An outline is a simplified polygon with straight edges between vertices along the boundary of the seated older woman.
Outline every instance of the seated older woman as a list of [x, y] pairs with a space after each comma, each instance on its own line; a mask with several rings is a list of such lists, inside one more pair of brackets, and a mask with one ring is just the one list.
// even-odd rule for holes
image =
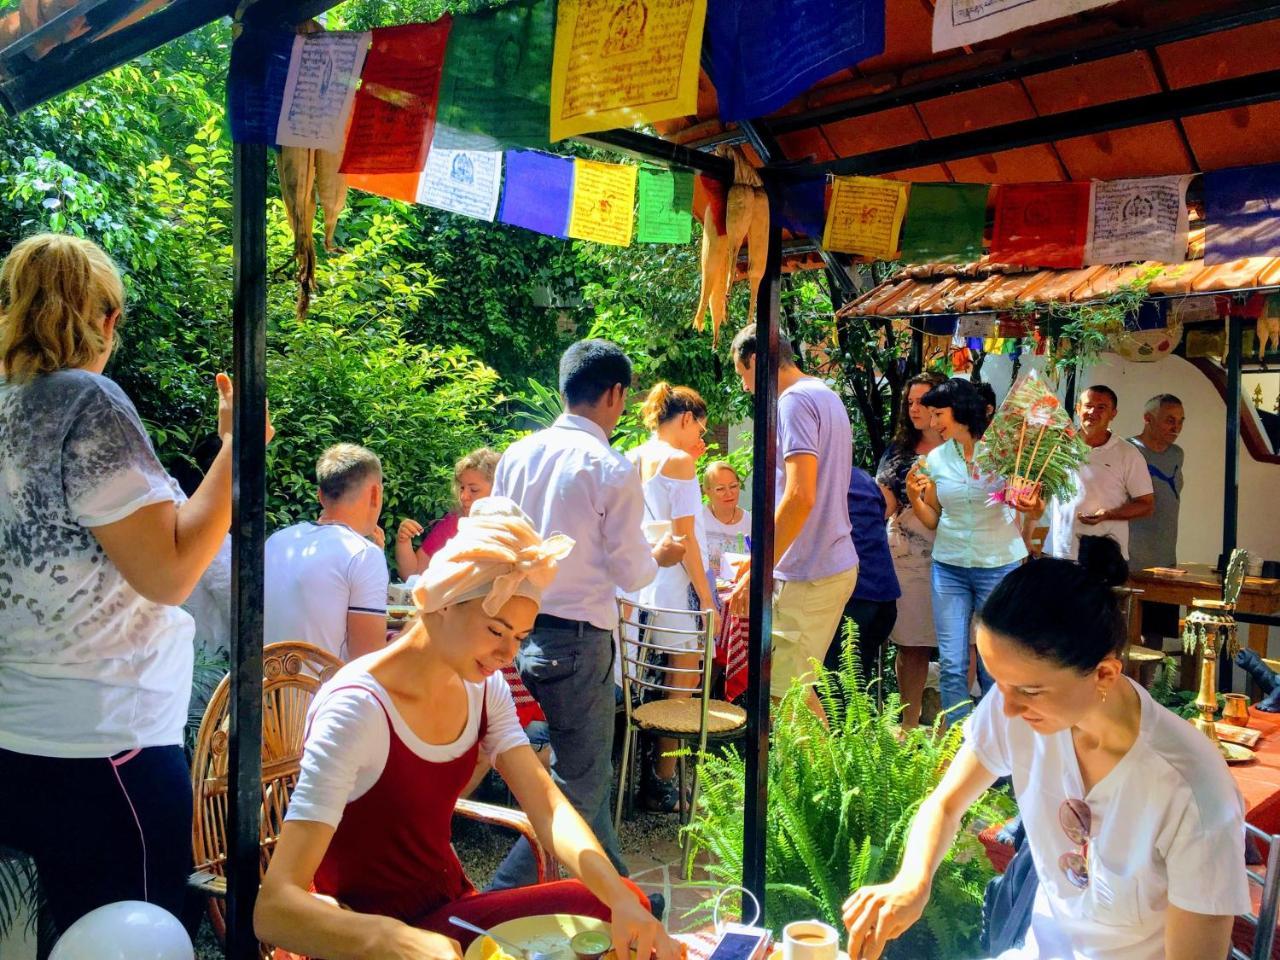
[[[509, 689], [500, 671], [532, 628], [541, 593], [574, 543], [561, 535], [543, 541], [517, 506], [503, 497], [478, 500], [454, 537], [433, 559], [414, 592], [419, 620], [390, 646], [349, 663], [320, 691], [311, 709], [301, 775], [257, 903], [254, 925], [260, 938], [294, 954], [340, 960], [347, 958], [457, 958], [468, 937], [447, 922], [454, 915], [483, 926], [523, 916], [553, 913], [583, 914], [611, 921], [614, 944], [634, 946], [639, 957], [674, 960], [677, 948], [650, 914], [644, 895], [618, 874], [590, 830], [540, 764], [519, 726]], [[482, 751], [489, 756], [532, 823], [538, 837], [578, 879], [480, 894], [469, 884], [450, 842], [453, 808]]]

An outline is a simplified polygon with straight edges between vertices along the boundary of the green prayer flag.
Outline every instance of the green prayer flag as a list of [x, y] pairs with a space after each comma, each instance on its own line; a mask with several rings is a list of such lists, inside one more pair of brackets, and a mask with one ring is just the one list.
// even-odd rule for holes
[[692, 235], [692, 202], [694, 181], [692, 172], [643, 167], [639, 171], [638, 191], [639, 207], [636, 241], [642, 243], [689, 243]]
[[443, 70], [437, 112], [437, 127], [446, 135], [482, 134], [501, 144], [544, 148], [549, 146], [550, 94], [555, 28], [555, 0], [524, 0], [496, 9], [453, 18]]
[[978, 260], [983, 252], [982, 243], [989, 186], [984, 184], [948, 184], [927, 183], [911, 185], [906, 215], [901, 235], [901, 258], [908, 263], [923, 263], [940, 261], [969, 262]]

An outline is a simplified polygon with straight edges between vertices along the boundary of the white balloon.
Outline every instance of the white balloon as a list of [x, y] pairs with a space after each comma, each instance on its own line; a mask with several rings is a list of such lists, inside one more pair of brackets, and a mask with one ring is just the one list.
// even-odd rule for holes
[[50, 960], [194, 960], [194, 950], [189, 936], [177, 918], [159, 906], [139, 901], [123, 901], [105, 905], [90, 912], [71, 925], [55, 945], [50, 955]]

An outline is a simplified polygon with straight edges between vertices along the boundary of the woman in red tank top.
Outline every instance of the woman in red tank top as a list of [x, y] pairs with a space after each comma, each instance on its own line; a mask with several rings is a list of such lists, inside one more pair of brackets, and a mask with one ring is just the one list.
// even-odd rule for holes
[[[646, 897], [619, 875], [581, 817], [552, 781], [521, 733], [511, 696], [500, 674], [533, 626], [541, 591], [554, 576], [555, 562], [573, 546], [564, 536], [542, 540], [516, 505], [503, 497], [477, 500], [456, 537], [436, 556], [415, 591], [419, 621], [388, 647], [348, 664], [319, 692], [310, 712], [302, 773], [257, 902], [255, 925], [260, 938], [279, 947], [278, 957], [458, 960], [467, 938], [446, 919], [454, 914], [484, 926], [523, 916], [550, 913], [586, 914], [611, 921], [614, 945], [633, 945], [639, 957], [675, 960], [678, 949], [649, 912]], [[577, 879], [480, 894], [470, 885], [451, 846], [452, 811], [482, 749], [488, 752], [543, 843]]]

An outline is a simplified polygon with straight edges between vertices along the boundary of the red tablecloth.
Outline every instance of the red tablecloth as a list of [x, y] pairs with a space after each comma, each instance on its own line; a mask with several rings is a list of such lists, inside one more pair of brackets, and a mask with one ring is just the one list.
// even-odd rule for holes
[[725, 669], [725, 699], [732, 701], [746, 691], [747, 684], [748, 644], [749, 618], [735, 616], [729, 612], [726, 601], [724, 605], [720, 628], [715, 647], [714, 661]]
[[519, 721], [522, 727], [526, 727], [534, 721], [545, 720], [545, 716], [539, 705], [522, 681], [518, 671], [513, 665], [501, 668], [512, 692]]

